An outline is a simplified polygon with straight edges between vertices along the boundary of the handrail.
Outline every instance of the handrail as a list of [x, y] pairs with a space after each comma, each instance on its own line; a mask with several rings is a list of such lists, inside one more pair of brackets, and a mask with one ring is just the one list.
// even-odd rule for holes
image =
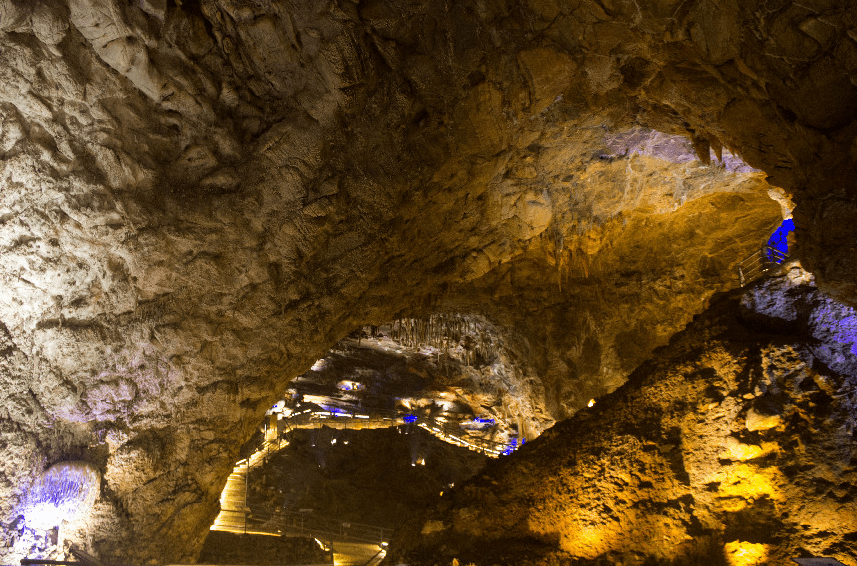
[[[294, 531], [303, 529], [308, 534], [320, 533], [375, 543], [386, 542], [392, 534], [392, 530], [355, 523], [336, 523], [336, 520], [317, 518], [315, 523], [308, 523], [307, 514], [298, 514], [281, 510], [271, 511], [264, 507], [248, 505], [249, 471], [258, 466], [272, 453], [283, 447], [283, 441], [278, 430], [274, 439], [265, 438], [249, 456], [238, 461], [232, 473], [239, 477], [234, 480], [231, 474], [221, 494], [221, 509], [211, 529], [235, 532], [281, 535], [284, 530]], [[467, 435], [452, 423], [442, 423], [434, 419], [412, 415], [402, 415], [395, 411], [381, 410], [380, 415], [344, 414], [333, 414], [327, 411], [301, 413], [284, 418], [287, 429], [284, 433], [288, 434], [301, 425], [345, 424], [351, 421], [356, 425], [372, 423], [387, 427], [406, 425], [418, 426], [443, 441], [470, 449], [495, 458], [509, 453], [517, 447], [517, 443], [510, 445]], [[322, 527], [325, 520], [330, 521], [327, 527]], [[234, 491], [239, 490], [244, 493], [238, 494]]]
[[335, 538], [380, 545], [390, 541], [394, 531], [389, 528], [348, 521], [306, 513], [289, 511], [256, 505], [241, 511], [228, 511], [220, 525], [245, 532], [278, 535], [289, 533], [298, 533], [325, 539]]
[[755, 252], [738, 263], [738, 272], [741, 286], [743, 287], [749, 283], [768, 274], [777, 266], [781, 264], [788, 259], [788, 255], [780, 250], [771, 246], [765, 245]]
[[[409, 422], [396, 410], [372, 410], [378, 415], [365, 415], [354, 412], [349, 414], [333, 413], [326, 415], [314, 412], [302, 413], [284, 418], [291, 431], [292, 424], [317, 424], [330, 423], [350, 419], [357, 423], [375, 423], [386, 421], [395, 421], [395, 425], [410, 424], [415, 424], [445, 442], [470, 449], [484, 454], [490, 457], [498, 457], [509, 452], [511, 447], [503, 443], [484, 439], [479, 437], [472, 437], [452, 429], [451, 425], [426, 417], [419, 417]], [[265, 440], [257, 447], [256, 452], [266, 451], [270, 445], [270, 441]]]

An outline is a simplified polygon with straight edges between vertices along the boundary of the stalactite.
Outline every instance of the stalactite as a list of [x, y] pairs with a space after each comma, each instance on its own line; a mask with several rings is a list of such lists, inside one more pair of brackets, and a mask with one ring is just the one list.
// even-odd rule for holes
[[[407, 318], [397, 319], [390, 324], [390, 338], [409, 348], [431, 347], [437, 351], [439, 360], [440, 353], [445, 353], [448, 358], [458, 347], [462, 348], [462, 363], [467, 366], [474, 366], [479, 359], [486, 363], [498, 356], [498, 349], [490, 334], [466, 317], [460, 315], [434, 314], [426, 318]], [[378, 326], [367, 328], [367, 334], [374, 337], [379, 336]]]

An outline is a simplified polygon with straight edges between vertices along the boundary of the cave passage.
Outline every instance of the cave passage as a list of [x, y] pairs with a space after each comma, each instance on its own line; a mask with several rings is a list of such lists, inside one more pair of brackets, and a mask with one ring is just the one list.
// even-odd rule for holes
[[766, 244], [769, 249], [768, 254], [768, 260], [777, 263], [782, 263], [789, 254], [789, 235], [794, 233], [795, 227], [793, 219], [789, 218], [784, 220], [780, 226], [775, 230]]
[[[301, 382], [317, 397], [370, 396], [430, 427], [442, 417], [468, 436], [485, 435], [507, 448], [515, 438], [519, 449], [421, 506], [425, 516], [403, 520], [389, 558], [411, 566], [593, 564], [739, 564], [741, 555], [771, 566], [801, 555], [827, 555], [857, 566], [854, 315], [857, 294], [857, 81], [857, 4], [850, 0], [196, 0], [0, 0], [0, 534], [0, 562], [67, 558], [72, 543], [109, 564], [188, 564], [197, 559], [227, 481], [262, 419], [292, 381], [322, 356], [327, 362]], [[90, 511], [46, 528], [30, 511], [65, 464], [87, 471], [78, 487], [56, 483], [61, 507], [85, 498]], [[791, 223], [771, 235], [772, 227], [791, 215], [800, 246], [788, 246]], [[321, 470], [295, 441], [291, 457]], [[419, 474], [440, 459], [414, 466], [409, 454], [403, 472]], [[325, 462], [358, 447], [343, 440]], [[739, 267], [748, 255], [759, 264], [750, 277]], [[375, 330], [337, 344], [364, 323]]]

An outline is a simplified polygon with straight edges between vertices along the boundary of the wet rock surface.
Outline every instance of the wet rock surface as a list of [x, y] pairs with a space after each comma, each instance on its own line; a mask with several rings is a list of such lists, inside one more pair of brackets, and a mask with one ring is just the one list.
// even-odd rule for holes
[[[239, 450], [283, 386], [355, 327], [444, 309], [490, 317], [509, 337], [510, 351], [553, 419], [569, 416], [591, 397], [621, 385], [625, 374], [704, 306], [707, 296], [734, 283], [731, 267], [762, 240], [781, 212], [767, 197], [770, 182], [793, 196], [802, 257], [827, 291], [854, 302], [854, 235], [856, 17], [852, 4], [773, 2], [593, 2], [293, 2], [76, 0], [28, 3], [1, 0], [0, 5], [0, 373], [4, 398], [0, 422], [5, 457], [0, 472], [0, 520], [4, 562], [21, 558], [16, 541], [30, 538], [21, 506], [35, 477], [55, 462], [85, 460], [105, 478], [85, 531], [71, 537], [108, 562], [182, 562], [194, 559], [216, 510], [218, 494]], [[751, 172], [729, 152], [763, 172]]]
[[390, 559], [413, 564], [443, 563], [454, 557], [464, 563], [544, 563], [575, 559], [581, 564], [743, 564], [735, 556], [752, 555], [763, 564], [780, 564], [798, 556], [834, 556], [846, 564], [854, 564], [857, 511], [854, 506], [857, 409], [855, 362], [854, 311], [820, 295], [807, 272], [794, 265], [780, 276], [714, 299], [711, 306], [633, 373], [626, 384], [568, 420], [562, 421], [510, 457], [490, 464], [484, 473], [451, 492], [392, 545]]

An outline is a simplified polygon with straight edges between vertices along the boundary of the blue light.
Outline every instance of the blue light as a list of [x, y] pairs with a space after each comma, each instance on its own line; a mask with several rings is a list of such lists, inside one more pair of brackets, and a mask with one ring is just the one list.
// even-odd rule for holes
[[28, 526], [39, 529], [49, 529], [59, 525], [64, 520], [74, 520], [88, 514], [99, 493], [101, 475], [91, 464], [84, 462], [63, 462], [54, 465], [35, 482], [28, 496], [23, 512]]
[[332, 406], [326, 405], [321, 405], [322, 408], [326, 411], [332, 414], [337, 415], [344, 415], [348, 414], [348, 412], [340, 408]]
[[405, 423], [413, 423], [417, 422], [418, 418], [416, 415], [412, 415], [408, 414], [410, 415], [405, 415], [403, 419]]
[[515, 451], [518, 447], [518, 438], [514, 437], [510, 439], [510, 443], [505, 450], [503, 450], [502, 454], [504, 455], [508, 455]]
[[773, 233], [767, 243], [767, 246], [772, 249], [766, 251], [768, 260], [777, 263], [782, 263], [784, 257], [788, 255], [788, 234], [794, 231], [795, 228], [793, 219], [785, 219], [782, 223]]

